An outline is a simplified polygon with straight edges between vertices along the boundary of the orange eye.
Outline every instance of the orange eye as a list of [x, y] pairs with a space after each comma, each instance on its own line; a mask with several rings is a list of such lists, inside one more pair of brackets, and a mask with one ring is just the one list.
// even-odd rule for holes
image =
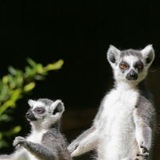
[[138, 70], [139, 69], [142, 69], [144, 67], [141, 65], [137, 65]]
[[122, 63], [120, 65], [121, 70], [122, 69], [126, 69], [128, 66], [126, 64]]

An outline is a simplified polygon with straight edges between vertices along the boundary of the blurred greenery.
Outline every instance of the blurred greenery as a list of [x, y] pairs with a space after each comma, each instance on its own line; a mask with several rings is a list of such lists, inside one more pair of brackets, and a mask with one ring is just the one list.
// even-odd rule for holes
[[[48, 73], [50, 71], [57, 70], [61, 68], [63, 64], [63, 60], [60, 60], [56, 62], [48, 64], [49, 65], [44, 66], [41, 64], [36, 62], [29, 58], [27, 61], [28, 63], [24, 70], [24, 71], [15, 68], [11, 66], [10, 65], [8, 69], [9, 73], [8, 74], [3, 76], [0, 80], [0, 125], [6, 123], [6, 126], [12, 119], [12, 118], [8, 111], [9, 110], [14, 110], [17, 106], [16, 107], [16, 102], [20, 99], [26, 94], [31, 92], [35, 87], [36, 85], [36, 81], [43, 80]], [[8, 130], [3, 130], [5, 129], [0, 128], [0, 148], [5, 147], [9, 146], [8, 145], [7, 140], [6, 142], [7, 137], [11, 137], [20, 132], [21, 128], [21, 126], [14, 126], [14, 127]]]

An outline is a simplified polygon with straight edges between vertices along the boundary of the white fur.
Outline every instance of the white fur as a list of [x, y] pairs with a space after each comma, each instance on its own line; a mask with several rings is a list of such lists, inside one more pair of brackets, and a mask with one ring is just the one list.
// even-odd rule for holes
[[[36, 107], [44, 107], [46, 110], [47, 117], [40, 119], [37, 121], [31, 121], [30, 123], [32, 127], [31, 132], [31, 133], [27, 138], [26, 136], [26, 140], [34, 143], [38, 143], [41, 144], [42, 139], [43, 135], [47, 132], [50, 125], [56, 123], [54, 122], [61, 118], [63, 111], [64, 113], [64, 109], [63, 102], [61, 100], [57, 100], [53, 102], [51, 106], [45, 106], [45, 104], [43, 102], [39, 101], [31, 100], [31, 98], [28, 102], [33, 111]], [[26, 149], [23, 147], [21, 147], [21, 148], [17, 150], [11, 155], [12, 159], [12, 160], [16, 160], [23, 159], [25, 155], [26, 158], [27, 157], [28, 160], [39, 160]], [[56, 106], [60, 103], [62, 104], [62, 112], [60, 113], [54, 114], [56, 115], [51, 115], [51, 113], [55, 110]]]
[[90, 134], [89, 134], [80, 142], [78, 147], [72, 152], [71, 156], [74, 157], [82, 154], [86, 152], [91, 150], [96, 147], [98, 154], [97, 160], [121, 160], [129, 158], [135, 158], [135, 156], [138, 152], [138, 145], [135, 136], [135, 131], [136, 133], [134, 122], [133, 115], [138, 98], [139, 94], [139, 91], [135, 89], [131, 86], [126, 83], [122, 83], [118, 85], [117, 86], [117, 87], [111, 90], [104, 98], [102, 102], [102, 104], [103, 110], [98, 119], [99, 120], [95, 119], [94, 123], [95, 131]]
[[58, 104], [61, 105], [62, 109], [62, 111], [61, 112], [57, 112], [56, 114], [48, 116], [47, 118], [43, 119], [43, 114], [42, 117], [41, 124], [39, 119], [38, 123], [37, 121], [36, 121], [31, 122], [31, 124], [33, 128], [33, 130], [39, 130], [39, 128], [42, 129], [42, 128], [44, 129], [48, 129], [49, 125], [50, 127], [52, 123], [53, 124], [59, 119], [60, 119], [64, 111], [65, 110], [64, 105], [62, 101], [58, 99], [59, 100], [54, 101], [51, 105], [49, 108], [49, 106], [45, 106], [45, 104], [43, 102], [39, 101], [29, 100], [28, 103], [32, 108], [33, 109], [37, 107], [44, 107], [47, 111], [48, 115], [49, 114], [54, 111]]
[[[28, 137], [27, 136], [27, 140], [35, 143], [41, 143], [42, 138], [43, 136], [47, 131], [48, 130], [43, 130], [43, 129], [39, 131], [33, 131], [31, 135]], [[29, 160], [39, 160], [37, 158], [27, 151], [28, 153]]]
[[124, 86], [124, 87], [121, 86], [114, 89], [104, 98], [103, 103], [104, 110], [103, 111], [98, 122], [96, 122], [96, 125], [98, 125], [99, 132], [99, 136], [98, 155], [98, 160], [120, 160], [124, 158], [134, 158], [137, 152], [136, 148], [137, 144], [135, 137], [135, 127], [133, 119], [133, 112], [135, 108], [139, 94], [138, 90], [133, 89], [128, 86]]
[[34, 108], [44, 106], [44, 104], [42, 102], [38, 101], [37, 101], [30, 99], [28, 102], [29, 106]]
[[[30, 141], [34, 143], [41, 143], [42, 137], [47, 131], [45, 130], [40, 130], [38, 131], [34, 130], [31, 135], [30, 135], [25, 139], [28, 141]], [[13, 154], [13, 156], [12, 160], [18, 160], [17, 157], [23, 157], [23, 155], [25, 155], [29, 158], [26, 159], [33, 160], [40, 160], [38, 159], [29, 152], [24, 148], [22, 148], [18, 150]]]
[[[113, 69], [114, 76], [115, 82], [115, 86], [104, 98], [102, 102], [98, 113], [94, 121], [93, 126], [94, 130], [89, 131], [87, 135], [83, 134], [71, 143], [68, 148], [71, 153], [71, 156], [74, 157], [82, 154], [93, 149], [93, 148], [97, 150], [98, 154], [97, 160], [135, 160], [137, 153], [143, 153], [140, 147], [142, 143], [143, 139], [142, 134], [142, 129], [136, 128], [138, 125], [138, 128], [144, 122], [140, 122], [140, 124], [136, 124], [135, 120], [136, 118], [135, 112], [137, 103], [140, 95], [139, 91], [136, 86], [143, 80], [146, 78], [149, 68], [154, 59], [154, 51], [151, 45], [148, 46], [139, 53], [143, 55], [142, 56], [141, 60], [144, 66], [143, 71], [139, 73], [134, 66], [135, 62], [140, 61], [139, 57], [131, 55], [129, 56], [127, 55], [123, 57], [126, 62], [130, 65], [128, 72], [122, 73], [119, 67], [120, 59], [120, 51], [115, 47], [111, 45], [107, 53], [107, 57], [110, 64]], [[137, 80], [130, 81], [126, 79], [126, 75], [131, 69], [135, 71], [139, 75]], [[148, 65], [146, 62], [146, 60], [150, 55], [152, 59]], [[144, 145], [149, 149], [151, 143], [148, 139], [148, 143]], [[150, 138], [152, 133], [149, 133], [149, 138]], [[149, 127], [147, 132], [150, 132]]]
[[150, 55], [152, 57], [152, 61], [150, 62], [150, 66], [153, 61], [155, 57], [155, 55], [154, 50], [152, 45], [148, 45], [142, 50], [141, 51], [142, 55], [144, 59], [148, 58]]
[[121, 51], [114, 46], [112, 45], [111, 44], [107, 52], [107, 57], [108, 61], [113, 68], [115, 67], [115, 63], [112, 63], [109, 59], [110, 55], [114, 55], [114, 56], [118, 62], [120, 55]]
[[88, 134], [86, 138], [81, 141], [78, 148], [72, 153], [71, 154], [72, 157], [78, 156], [91, 150], [95, 149], [96, 145], [97, 147], [98, 142], [99, 130], [96, 129], [95, 131], [90, 134]]

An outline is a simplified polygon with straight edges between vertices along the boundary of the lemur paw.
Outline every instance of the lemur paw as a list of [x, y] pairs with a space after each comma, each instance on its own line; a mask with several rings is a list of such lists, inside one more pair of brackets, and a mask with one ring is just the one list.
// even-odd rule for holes
[[77, 145], [76, 144], [75, 149], [71, 154], [71, 157], [76, 157], [80, 155], [82, 152], [83, 154], [85, 149], [84, 145]]
[[74, 145], [70, 144], [67, 149], [68, 149], [68, 150], [71, 154], [78, 146], [79, 145]]
[[143, 145], [143, 144], [139, 147], [141, 147], [141, 153], [139, 153], [137, 154], [137, 158], [135, 158], [135, 160], [139, 160], [138, 156], [139, 157], [142, 157], [142, 160], [147, 160], [149, 155], [149, 150], [147, 149], [148, 148]]
[[76, 157], [77, 156], [79, 152], [79, 148], [78, 147], [80, 146], [75, 146], [75, 150], [71, 153], [71, 157]]
[[26, 139], [20, 136], [19, 136], [15, 138], [13, 142], [13, 146], [16, 147], [19, 145], [23, 145], [26, 141]]
[[140, 147], [142, 148], [142, 152], [146, 154], [146, 152], [149, 156], [149, 151], [147, 147], [146, 147], [142, 144]]

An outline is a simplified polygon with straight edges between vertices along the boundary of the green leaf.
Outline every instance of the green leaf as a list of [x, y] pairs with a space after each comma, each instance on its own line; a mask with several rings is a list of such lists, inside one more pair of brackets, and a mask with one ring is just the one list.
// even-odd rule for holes
[[0, 91], [0, 100], [1, 102], [7, 100], [9, 97], [8, 91], [9, 89], [7, 85], [3, 85]]
[[9, 72], [13, 75], [16, 75], [17, 71], [16, 69], [11, 66], [8, 67]]
[[21, 131], [21, 126], [16, 126], [14, 127], [8, 131], [6, 132], [4, 132], [6, 137], [9, 137], [16, 134]]
[[14, 89], [16, 86], [15, 79], [12, 75], [8, 75], [9, 83], [9, 85], [10, 89]]
[[4, 84], [7, 84], [9, 80], [8, 76], [6, 75], [7, 76], [3, 76], [2, 81]]
[[24, 86], [24, 91], [26, 92], [30, 91], [35, 87], [35, 83], [33, 82], [30, 83]]
[[36, 66], [36, 70], [38, 74], [42, 74], [44, 72], [43, 65], [41, 64], [37, 64]]
[[22, 90], [23, 89], [20, 88], [10, 91], [10, 95], [11, 95], [10, 101], [12, 101], [11, 104], [12, 102], [14, 107], [15, 106], [15, 102], [20, 98], [21, 98]]
[[21, 126], [17, 126], [15, 127], [11, 130], [12, 135], [13, 134], [16, 134], [21, 131]]
[[64, 63], [64, 61], [62, 60], [60, 60], [52, 64], [49, 64], [45, 67], [43, 68], [47, 71], [54, 70], [57, 70], [61, 68]]
[[21, 76], [17, 76], [15, 80], [16, 84], [17, 87], [21, 87], [23, 83], [23, 77]]
[[4, 147], [8, 147], [9, 146], [7, 142], [5, 140], [1, 139], [0, 142], [0, 148]]
[[[32, 60], [33, 59], [27, 58], [28, 65], [26, 66], [24, 71], [20, 70], [18, 70], [10, 66], [8, 68], [9, 73], [8, 75], [4, 75], [0, 80], [0, 123], [6, 123], [12, 120], [12, 115], [11, 117], [10, 113], [13, 113], [15, 107], [18, 100], [27, 93], [31, 92], [34, 88], [36, 84], [35, 80], [43, 80], [48, 73], [49, 71], [56, 70], [60, 69], [64, 63], [62, 59], [54, 63], [49, 64], [45, 66]], [[16, 126], [11, 129], [6, 131], [4, 128], [1, 128], [0, 135], [0, 148], [5, 147], [8, 145], [6, 139], [11, 137], [16, 134], [21, 130], [21, 126]]]
[[33, 78], [36, 80], [44, 80], [44, 76], [40, 75], [37, 75]]
[[8, 122], [12, 119], [11, 118], [10, 116], [6, 114], [2, 114], [0, 117], [0, 121], [3, 121]]
[[28, 58], [27, 61], [32, 67], [35, 67], [36, 66], [36, 62], [34, 61], [30, 58]]

